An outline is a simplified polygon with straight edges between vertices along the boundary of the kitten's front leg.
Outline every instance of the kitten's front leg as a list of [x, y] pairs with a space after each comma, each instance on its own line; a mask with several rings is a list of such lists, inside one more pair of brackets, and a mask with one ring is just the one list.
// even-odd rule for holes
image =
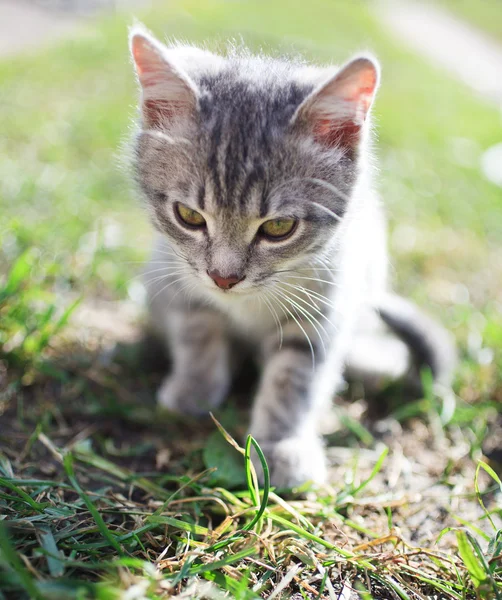
[[173, 363], [172, 373], [165, 378], [157, 394], [158, 403], [169, 410], [198, 416], [216, 408], [226, 397], [230, 384], [231, 376], [229, 362], [229, 345], [222, 317], [210, 309], [194, 309], [192, 311], [174, 310], [168, 315], [168, 339]]
[[321, 484], [326, 478], [327, 472], [324, 448], [318, 429], [321, 412], [325, 407], [324, 399], [319, 396], [316, 380], [322, 367], [322, 353], [316, 352], [316, 366], [313, 362], [310, 346], [300, 331], [295, 331], [291, 337], [285, 337], [282, 347], [278, 348], [268, 354], [253, 410], [250, 432], [260, 445], [264, 452], [270, 469], [272, 484], [278, 487], [291, 487], [302, 484], [310, 480]]

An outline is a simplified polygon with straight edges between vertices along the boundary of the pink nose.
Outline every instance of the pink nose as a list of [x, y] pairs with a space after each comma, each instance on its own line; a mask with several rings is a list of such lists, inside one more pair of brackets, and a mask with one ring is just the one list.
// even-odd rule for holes
[[219, 287], [223, 289], [229, 289], [233, 287], [238, 283], [244, 279], [244, 277], [236, 275], [231, 275], [227, 277], [222, 276], [218, 271], [208, 271], [208, 274], [215, 283]]

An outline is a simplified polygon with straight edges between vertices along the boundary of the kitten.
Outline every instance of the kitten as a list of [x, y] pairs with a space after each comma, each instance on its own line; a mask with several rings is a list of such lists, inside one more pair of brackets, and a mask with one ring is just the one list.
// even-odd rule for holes
[[369, 114], [379, 83], [379, 64], [370, 56], [358, 56], [340, 69], [315, 67], [235, 51], [227, 58], [190, 46], [165, 46], [137, 26], [130, 34], [131, 50], [141, 90], [141, 115], [134, 156], [136, 177], [159, 235], [145, 277], [150, 302], [152, 323], [166, 342], [174, 365], [158, 392], [158, 402], [169, 410], [198, 415], [217, 408], [230, 390], [235, 339], [246, 343], [261, 363], [262, 373], [252, 410], [250, 433], [258, 440], [269, 462], [273, 486], [290, 487], [311, 480], [320, 482], [326, 478], [326, 461], [317, 423], [343, 380], [343, 375], [416, 378], [420, 368], [427, 364], [440, 385], [449, 386], [455, 355], [447, 333], [407, 301], [388, 292], [385, 220], [373, 187], [368, 145], [370, 135]]

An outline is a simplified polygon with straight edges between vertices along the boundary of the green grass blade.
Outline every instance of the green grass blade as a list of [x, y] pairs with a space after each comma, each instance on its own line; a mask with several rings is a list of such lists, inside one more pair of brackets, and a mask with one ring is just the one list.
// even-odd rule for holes
[[[253, 488], [254, 489], [251, 473], [251, 460], [250, 455], [251, 445], [253, 445], [262, 466], [264, 477], [264, 486], [261, 504], [255, 516], [250, 523], [243, 528], [245, 530], [250, 530], [259, 522], [265, 511], [268, 503], [270, 488], [270, 475], [266, 459], [259, 445], [251, 435], [248, 435], [245, 451], [246, 477], [247, 478], [250, 494]], [[258, 503], [259, 495], [255, 502]]]
[[481, 468], [488, 474], [497, 482], [500, 487], [502, 493], [502, 482], [498, 476], [489, 465], [482, 461], [479, 461], [476, 469], [474, 482], [477, 499], [480, 505], [495, 532], [498, 529], [494, 522], [490, 513], [487, 509], [483, 501], [482, 495], [481, 491], [479, 487], [479, 475]]
[[0, 520], [0, 548], [1, 554], [6, 562], [7, 562], [17, 575], [19, 582], [31, 598], [35, 600], [43, 600], [42, 596], [37, 588], [36, 584], [28, 570], [24, 566], [18, 554], [10, 543], [7, 529], [4, 524]]
[[116, 540], [113, 534], [109, 530], [100, 514], [88, 496], [83, 490], [76, 479], [74, 470], [72, 454], [68, 452], [64, 456], [63, 461], [63, 465], [69, 480], [85, 504], [92, 516], [102, 535], [117, 552], [122, 556], [123, 553], [120, 545]]
[[[272, 520], [286, 528], [294, 531], [302, 537], [311, 541], [318, 543], [318, 544], [336, 552], [345, 558], [355, 558], [354, 554], [339, 547], [302, 528], [294, 523], [280, 516], [271, 513], [269, 516]], [[368, 568], [373, 568], [368, 561]]]
[[417, 568], [414, 568], [408, 565], [403, 566], [403, 568], [417, 579], [447, 594], [452, 598], [456, 600], [462, 600], [462, 595], [458, 592], [451, 588], [456, 585], [449, 582], [440, 581], [436, 579], [429, 577]]
[[476, 539], [472, 535], [471, 533], [467, 531], [466, 534], [478, 558], [484, 572], [486, 579], [489, 580], [492, 587], [495, 595], [498, 600], [500, 599], [500, 595], [497, 588], [498, 588], [497, 583], [494, 581], [490, 567], [483, 552]]
[[204, 536], [210, 535], [210, 531], [205, 527], [198, 525], [189, 523], [172, 517], [160, 515], [152, 515], [151, 517], [147, 517], [146, 521], [150, 523], [165, 524], [169, 525], [175, 528], [189, 532], [193, 534]]
[[213, 571], [232, 564], [237, 563], [246, 558], [257, 554], [257, 550], [254, 548], [248, 548], [236, 553], [227, 555], [225, 558], [212, 563], [208, 563], [191, 567], [188, 572], [189, 576], [197, 575], [204, 572]]
[[354, 488], [351, 488], [349, 492], [340, 494], [342, 498], [348, 495], [355, 497], [358, 493], [362, 491], [375, 477], [380, 471], [387, 456], [389, 452], [389, 448], [385, 447], [381, 453], [375, 464], [375, 465], [367, 479], [366, 479], [358, 486]]
[[59, 551], [52, 532], [48, 526], [42, 526], [40, 529], [40, 538], [41, 544], [47, 555], [47, 561], [50, 574], [54, 577], [61, 577], [64, 573], [65, 568], [64, 564], [61, 560]]
[[[132, 481], [134, 475], [128, 470], [118, 466], [112, 462], [90, 451], [86, 452], [77, 450], [74, 454], [75, 458], [80, 461], [93, 466], [116, 477], [122, 481]], [[134, 485], [148, 492], [159, 498], [166, 499], [170, 496], [167, 491], [146, 478], [142, 477], [134, 478]]]
[[23, 281], [29, 277], [33, 264], [33, 254], [31, 250], [27, 250], [19, 256], [13, 265], [10, 271], [4, 286], [0, 291], [0, 302], [17, 292]]
[[42, 512], [50, 503], [39, 503], [34, 500], [25, 492], [21, 488], [5, 478], [0, 477], [0, 486], [6, 487], [11, 490], [16, 492], [31, 508], [38, 512]]
[[456, 536], [457, 534], [458, 551], [474, 585], [475, 589], [479, 587], [481, 583], [485, 581], [488, 577], [479, 558], [475, 554], [472, 546], [466, 532], [462, 530], [458, 530]]
[[248, 435], [246, 442], [245, 451], [245, 468], [247, 487], [253, 504], [258, 506], [259, 502], [259, 491], [258, 484], [256, 478], [256, 473], [254, 472], [250, 454], [252, 442], [251, 443], [252, 436]]

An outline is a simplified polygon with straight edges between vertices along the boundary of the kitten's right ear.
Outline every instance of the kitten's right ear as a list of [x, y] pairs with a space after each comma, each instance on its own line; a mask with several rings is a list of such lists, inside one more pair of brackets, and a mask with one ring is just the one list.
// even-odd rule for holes
[[176, 120], [190, 118], [197, 106], [197, 89], [191, 80], [179, 67], [174, 65], [166, 56], [166, 48], [142, 28], [136, 27], [131, 30], [130, 37], [130, 48], [139, 82], [142, 90], [141, 109], [146, 128], [161, 129], [168, 129]]

